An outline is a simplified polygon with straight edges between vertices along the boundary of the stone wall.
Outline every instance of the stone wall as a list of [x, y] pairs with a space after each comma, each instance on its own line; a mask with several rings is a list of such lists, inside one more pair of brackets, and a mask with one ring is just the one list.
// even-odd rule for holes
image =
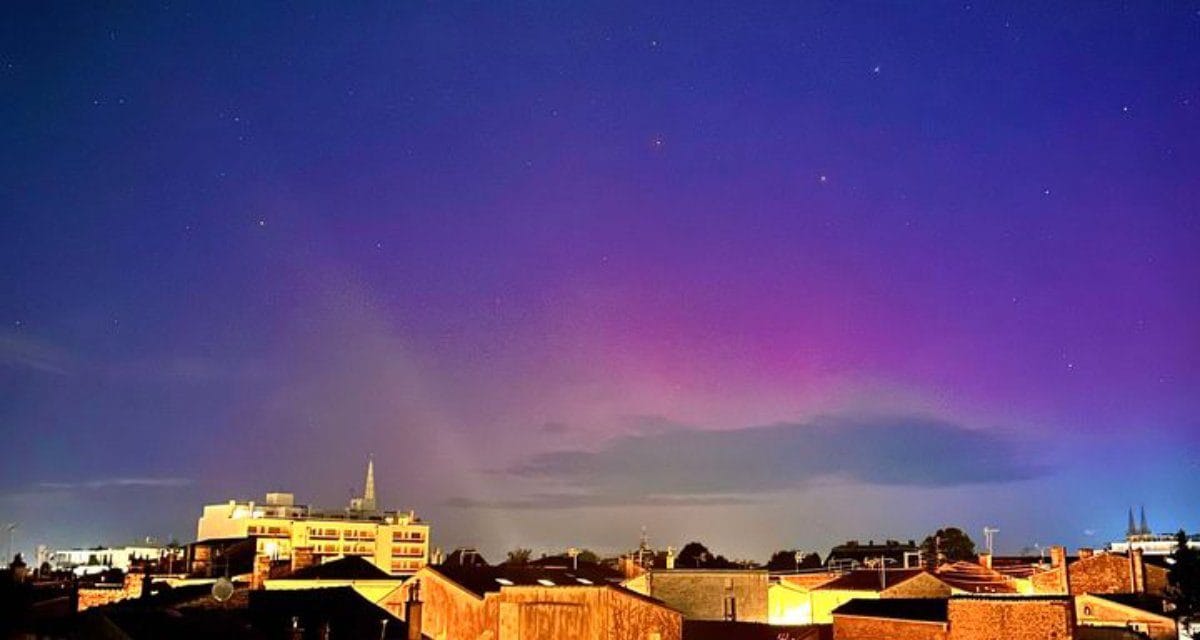
[[949, 631], [948, 640], [1072, 640], [1074, 636], [1074, 610], [1071, 598], [1019, 598], [978, 597], [974, 598], [951, 598], [948, 607]]
[[948, 640], [948, 632], [946, 623], [912, 621], [839, 615], [835, 615], [833, 625], [833, 640]]
[[122, 585], [83, 587], [78, 589], [78, 611], [82, 611], [93, 607], [102, 606], [127, 599], [140, 597], [142, 593], [144, 576], [142, 573], [126, 573]]
[[726, 598], [731, 595], [736, 601], [737, 621], [768, 622], [768, 572], [759, 570], [677, 570], [652, 571], [647, 577], [647, 590], [650, 595], [682, 613], [684, 618], [699, 620], [725, 620]]

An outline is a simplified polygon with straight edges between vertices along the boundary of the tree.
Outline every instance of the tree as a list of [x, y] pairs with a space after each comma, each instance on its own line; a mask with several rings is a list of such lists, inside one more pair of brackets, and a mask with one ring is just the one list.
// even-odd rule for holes
[[528, 564], [532, 555], [532, 550], [527, 548], [518, 548], [507, 552], [507, 564], [511, 565], [522, 566]]
[[1168, 586], [1165, 595], [1174, 605], [1182, 624], [1190, 623], [1200, 616], [1200, 550], [1189, 547], [1189, 540], [1185, 531], [1181, 530], [1176, 535], [1177, 546], [1171, 556], [1172, 561], [1168, 574]]
[[770, 571], [794, 571], [802, 569], [815, 569], [820, 568], [821, 562], [819, 554], [807, 552], [797, 549], [775, 551], [768, 562], [766, 568]]
[[688, 543], [680, 550], [675, 562], [677, 568], [733, 568], [733, 564], [723, 556], [712, 554], [706, 546], [701, 543], [693, 541]]
[[598, 564], [600, 560], [599, 556], [594, 552], [588, 549], [583, 549], [578, 552], [577, 559], [580, 563]]
[[946, 527], [925, 538], [921, 545], [921, 549], [925, 563], [930, 567], [936, 567], [944, 562], [949, 563], [961, 561], [972, 561], [976, 559], [975, 544], [965, 532], [956, 527]]
[[680, 551], [676, 559], [676, 566], [682, 568], [697, 568], [705, 566], [711, 557], [711, 553], [706, 546], [701, 543], [693, 541], [686, 544]]

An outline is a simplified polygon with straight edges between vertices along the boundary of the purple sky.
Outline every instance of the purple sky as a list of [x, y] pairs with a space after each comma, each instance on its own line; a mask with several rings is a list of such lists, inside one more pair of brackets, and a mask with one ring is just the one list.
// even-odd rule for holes
[[1038, 544], [1099, 545], [1122, 533], [1128, 505], [1145, 504], [1155, 529], [1200, 528], [1194, 495], [1200, 476], [1200, 13], [1196, 2], [1090, 3], [1032, 9], [1017, 3], [703, 5], [683, 3], [465, 5], [386, 2], [347, 8], [178, 2], [110, 10], [31, 2], [0, 8], [0, 426], [9, 458], [0, 468], [0, 523], [20, 522], [19, 546], [117, 543], [147, 535], [191, 538], [201, 504], [281, 489], [323, 506], [343, 504], [374, 452], [382, 502], [424, 514], [441, 546], [476, 545], [494, 557], [510, 547], [627, 549], [644, 526], [659, 545], [699, 539], [725, 555], [759, 557], [781, 546], [820, 549], [846, 538], [920, 538], [941, 525], [997, 526], [1003, 552]]

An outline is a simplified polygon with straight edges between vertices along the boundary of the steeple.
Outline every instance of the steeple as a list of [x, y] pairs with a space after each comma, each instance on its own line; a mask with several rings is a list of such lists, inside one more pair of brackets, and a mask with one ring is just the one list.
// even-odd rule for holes
[[1139, 533], [1143, 535], [1150, 535], [1151, 533], [1149, 526], [1148, 527], [1144, 506], [1143, 504], [1140, 509], [1140, 520]]
[[376, 511], [376, 500], [373, 461], [373, 455], [369, 455], [362, 504], [362, 510], [367, 511]]
[[1135, 524], [1133, 508], [1130, 506], [1128, 513], [1128, 524], [1126, 534], [1127, 538], [1131, 538], [1138, 534], [1138, 530]]

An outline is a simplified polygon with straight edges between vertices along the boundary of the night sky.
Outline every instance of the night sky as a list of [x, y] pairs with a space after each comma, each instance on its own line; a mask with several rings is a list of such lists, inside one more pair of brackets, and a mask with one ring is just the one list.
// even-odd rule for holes
[[999, 551], [1050, 544], [1101, 545], [1123, 533], [1128, 506], [1144, 504], [1155, 530], [1200, 529], [1200, 522], [1200, 127], [1200, 2], [993, 3], [972, 1], [910, 3], [470, 3], [160, 3], [99, 9], [65, 2], [4, 3], [0, 11], [0, 331], [0, 524], [18, 521], [17, 546], [122, 543], [144, 536], [193, 538], [201, 504], [289, 489], [302, 501], [338, 507], [361, 485], [367, 455], [374, 453], [381, 503], [425, 516], [439, 546], [476, 545], [493, 558], [511, 547], [628, 549], [643, 528], [661, 546], [699, 539], [719, 553], [763, 559], [775, 548], [823, 549], [843, 539], [920, 538], [940, 525], [996, 526]]

